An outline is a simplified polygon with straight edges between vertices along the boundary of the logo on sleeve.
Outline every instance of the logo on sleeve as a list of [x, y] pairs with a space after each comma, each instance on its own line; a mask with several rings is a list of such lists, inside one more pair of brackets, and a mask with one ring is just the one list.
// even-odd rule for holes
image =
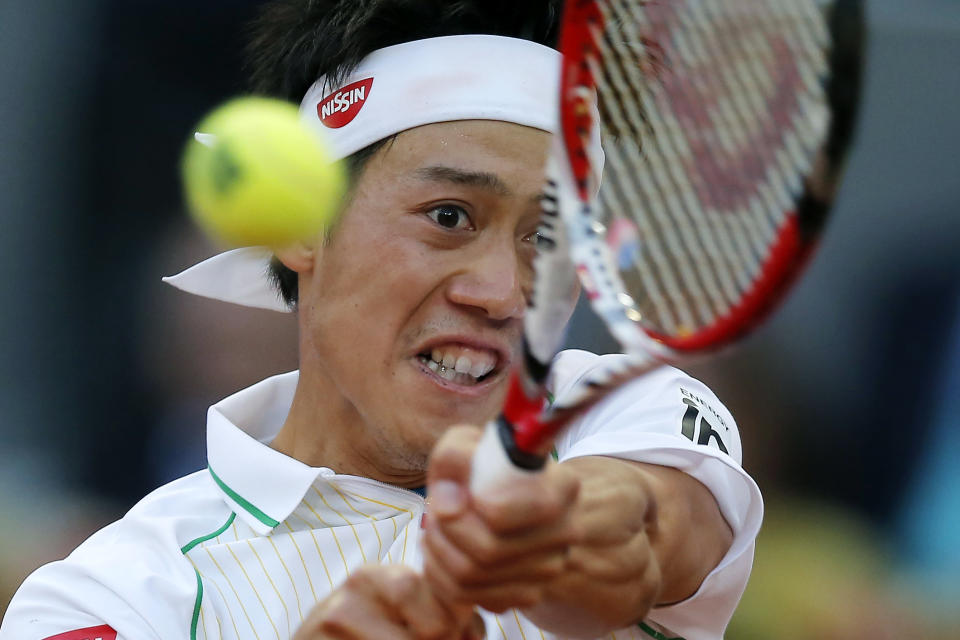
[[71, 631], [46, 638], [44, 640], [117, 640], [117, 633], [114, 629], [107, 625], [100, 625], [100, 626], [84, 628]]
[[[682, 401], [687, 407], [681, 422], [681, 434], [699, 445], [708, 445], [715, 444], [724, 454], [730, 454], [723, 438], [730, 430], [722, 416], [700, 397], [681, 387]], [[718, 424], [720, 429], [715, 428], [713, 424]], [[711, 419], [706, 418], [708, 413]]]
[[374, 78], [370, 77], [345, 86], [324, 98], [317, 105], [317, 113], [322, 123], [329, 128], [340, 128], [350, 123], [360, 111], [370, 93]]

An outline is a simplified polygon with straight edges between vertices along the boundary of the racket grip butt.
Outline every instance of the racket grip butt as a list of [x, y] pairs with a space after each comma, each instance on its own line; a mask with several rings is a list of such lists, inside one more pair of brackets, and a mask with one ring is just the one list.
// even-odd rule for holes
[[[500, 485], [508, 484], [522, 478], [526, 478], [540, 471], [545, 463], [545, 459], [516, 451], [512, 442], [511, 429], [502, 417], [487, 423], [482, 437], [474, 453], [470, 482], [470, 492], [475, 495], [480, 495]], [[522, 457], [518, 462], [510, 456], [509, 450], [514, 450], [514, 457]]]

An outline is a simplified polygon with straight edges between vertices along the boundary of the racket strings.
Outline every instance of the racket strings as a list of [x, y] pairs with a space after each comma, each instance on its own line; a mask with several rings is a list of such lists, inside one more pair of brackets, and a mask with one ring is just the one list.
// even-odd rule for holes
[[[719, 29], [703, 29], [713, 55], [719, 54], [726, 74], [718, 74], [722, 94], [733, 98], [736, 108], [734, 117], [728, 117], [718, 132], [721, 136], [730, 131], [741, 135], [759, 124], [760, 144], [756, 146], [767, 172], [767, 178], [760, 184], [769, 188], [758, 192], [764, 200], [761, 207], [753, 207], [760, 215], [758, 222], [770, 235], [776, 232], [802, 186], [801, 176], [809, 171], [810, 157], [824, 130], [812, 131], [803, 125], [804, 116], [812, 112], [810, 102], [823, 102], [822, 90], [810, 82], [814, 65], [821, 76], [826, 66], [822, 53], [824, 42], [812, 46], [807, 35], [811, 28], [822, 27], [822, 18], [810, 21], [812, 3], [779, 1], [762, 6], [752, 5], [745, 15], [741, 4], [740, 12], [726, 17], [726, 35]], [[771, 89], [778, 83], [793, 88], [798, 84], [787, 77], [792, 73], [799, 75], [806, 87], [794, 89], [790, 94], [799, 106], [792, 113], [792, 122], [777, 122], [762, 116], [768, 113]], [[717, 5], [692, 3], [689, 15], [706, 25], [716, 21]], [[787, 49], [788, 65], [771, 54], [778, 47]], [[801, 152], [796, 144], [798, 137], [808, 141], [808, 148]], [[772, 225], [763, 225], [765, 213]], [[819, 64], [810, 60], [810, 55], [821, 60]], [[799, 16], [793, 12], [805, 10], [807, 14]], [[810, 101], [809, 92], [816, 94], [814, 100]], [[768, 244], [771, 238], [768, 234], [763, 240]], [[745, 91], [736, 90], [743, 87], [753, 88]]]
[[[770, 123], [756, 116], [764, 112], [764, 90], [769, 91], [771, 73], [752, 74], [746, 69], [758, 65], [755, 56], [743, 54], [749, 50], [759, 51], [764, 43], [756, 43], [757, 28], [747, 29], [745, 34], [730, 30], [731, 25], [715, 25], [703, 12], [702, 5], [693, 5], [690, 11], [682, 15], [678, 28], [699, 34], [698, 38], [678, 39], [678, 49], [684, 66], [702, 64], [712, 55], [726, 61], [720, 68], [725, 72], [706, 76], [707, 95], [726, 97], [717, 101], [714, 117], [715, 128], [709, 131], [717, 137], [706, 142], [714, 148], [712, 155], [722, 160], [727, 169], [724, 175], [717, 175], [716, 165], [707, 165], [714, 171], [695, 174], [699, 190], [708, 192], [710, 200], [721, 201], [725, 192], [738, 193], [749, 192], [751, 180], [749, 165], [773, 166], [769, 157], [773, 128]], [[775, 207], [763, 190], [758, 195], [735, 209], [734, 214], [725, 216], [729, 233], [740, 241], [738, 250], [753, 259], [737, 273], [740, 286], [737, 296], [749, 288], [788, 206], [786, 201]], [[736, 153], [750, 143], [750, 127], [760, 123], [764, 144], [757, 146], [755, 155], [737, 160]], [[770, 212], [777, 218], [768, 220]], [[762, 178], [761, 187], [768, 181]], [[736, 47], [737, 42], [747, 46]], [[735, 76], [731, 79], [726, 76], [731, 73]]]
[[[723, 73], [718, 76], [722, 84], [721, 90], [733, 98], [737, 117], [734, 128], [718, 130], [721, 135], [729, 131], [741, 135], [753, 121], [760, 125], [763, 143], [759, 150], [768, 153], [764, 163], [772, 170], [779, 166], [783, 176], [789, 180], [788, 188], [772, 179], [765, 182], [777, 186], [775, 194], [781, 207], [769, 207], [763, 210], [775, 214], [772, 221], [776, 229], [782, 221], [783, 213], [791, 207], [793, 199], [802, 187], [800, 176], [809, 170], [809, 154], [822, 130], [810, 130], [807, 116], [813, 112], [809, 107], [811, 94], [822, 100], [822, 94], [811, 68], [825, 69], [826, 65], [822, 52], [825, 43], [814, 43], [809, 37], [811, 22], [786, 13], [790, 9], [802, 10], [811, 6], [807, 3], [785, 4], [779, 6], [727, 21], [733, 30], [728, 37], [717, 37], [717, 30], [707, 30], [711, 48], [722, 53], [730, 62], [723, 67], [734, 76], [729, 82]], [[793, 122], [779, 123], [755, 117], [764, 112], [763, 93], [755, 90], [742, 92], [733, 90], [738, 87], [767, 87], [784, 79], [773, 76], [769, 70], [783, 71], [785, 66], [770, 54], [774, 47], [764, 45], [760, 38], [789, 49], [789, 58], [800, 62], [786, 69], [797, 73], [803, 87], [796, 92], [795, 99], [801, 106], [793, 112]], [[689, 15], [702, 23], [708, 23], [712, 16], [704, 15], [711, 6], [693, 4]], [[750, 26], [748, 19], [772, 18], [766, 22]], [[808, 148], [804, 150], [797, 144], [798, 140], [808, 140]], [[807, 58], [811, 55], [820, 59], [819, 64]], [[811, 26], [821, 24], [823, 20], [816, 20]], [[743, 22], [752, 28], [742, 29]]]
[[[671, 135], [665, 135], [657, 146], [664, 150], [657, 158], [651, 155], [650, 162], [666, 167], [670, 178], [679, 190], [684, 206], [683, 212], [687, 215], [690, 224], [697, 229], [702, 248], [714, 263], [713, 278], [705, 277], [704, 281], [714, 303], [713, 314], [701, 318], [704, 324], [711, 322], [715, 317], [726, 313], [731, 303], [736, 300], [745, 283], [742, 279], [738, 283], [732, 275], [748, 272], [752, 265], [744, 263], [751, 256], [746, 247], [734, 242], [744, 234], [727, 234], [724, 226], [715, 224], [723, 220], [705, 215], [697, 197], [697, 189], [706, 189], [715, 193], [720, 181], [716, 176], [704, 184], [693, 184], [688, 177], [689, 172], [681, 161], [693, 153], [685, 136], [683, 126], [674, 115], [674, 107], [658, 110], [658, 116], [663, 113], [663, 126], [671, 131]], [[697, 109], [700, 101], [687, 99], [685, 107]], [[682, 48], [685, 39], [681, 36], [676, 39]], [[633, 15], [640, 20], [645, 19], [633, 9]], [[649, 100], [656, 100], [655, 96], [651, 95]], [[667, 65], [665, 73], [670, 72]], [[695, 178], [700, 176], [691, 174]]]
[[[729, 156], [730, 152], [746, 142], [743, 125], [724, 103], [720, 102], [713, 117], [719, 116], [719, 122], [713, 127], [707, 129], [707, 133], [715, 137], [700, 141], [714, 151], [708, 158], [717, 159], [729, 167], [736, 167]], [[709, 25], [702, 21], [691, 25], [690, 12], [680, 15], [681, 21], [676, 28], [679, 33], [692, 33], [700, 37], [679, 38], [676, 45], [686, 66], [692, 68], [705, 63], [709, 56], [716, 56], [716, 52], [703, 45], [706, 37], [713, 35], [718, 29], [703, 28]], [[742, 192], [750, 185], [744, 185], [744, 177], [741, 172], [735, 174], [728, 169], [725, 174], [717, 170], [720, 163], [706, 163], [703, 171], [693, 174], [699, 190], [715, 200], [725, 191]], [[751, 240], [754, 247], [765, 247], [770, 240], [771, 229], [762, 229], [768, 233], [762, 233], [753, 221], [741, 213], [739, 217], [725, 216], [726, 221], [739, 221], [744, 228], [732, 230], [732, 238]], [[756, 271], [758, 251], [751, 251], [741, 242], [734, 252], [727, 255], [753, 256], [754, 260], [745, 267], [741, 266], [736, 270], [741, 289], [731, 296], [729, 287], [725, 287], [729, 301], [735, 301], [751, 280], [750, 275]], [[718, 94], [716, 76], [709, 75], [704, 78], [707, 86], [706, 96]], [[687, 42], [700, 50], [692, 57]], [[696, 106], [702, 101], [694, 99], [686, 101]], [[738, 136], [740, 140], [730, 141], [731, 133]], [[700, 207], [692, 207], [692, 212], [701, 213]], [[724, 241], [724, 246], [731, 247], [732, 243]], [[720, 238], [728, 235], [720, 230]], [[722, 41], [733, 40], [723, 36]], [[732, 66], [729, 62], [720, 68]], [[701, 215], [697, 215], [700, 220], [706, 219]]]
[[[669, 335], [686, 335], [718, 322], [753, 289], [800, 194], [827, 123], [823, 84], [829, 40], [821, 11], [813, 0], [768, 0], [743, 4], [723, 0], [639, 4], [628, 0], [608, 0], [600, 5], [606, 22], [603, 35], [595, 37], [601, 60], [595, 71], [608, 164], [600, 199], [610, 230], [632, 224], [638, 239], [632, 252], [620, 251], [631, 260], [619, 262], [624, 280], [653, 331]], [[652, 75], [642, 59], [655, 41], [662, 52], [661, 73]], [[792, 104], [776, 103], [790, 97]]]
[[[630, 123], [643, 121], [641, 84], [624, 77], [621, 62], [614, 54], [622, 54], [633, 60], [632, 53], [624, 53], [622, 48], [610, 45], [608, 31], [595, 40], [604, 62], [593, 71], [599, 85], [614, 96], [608, 100], [601, 94], [599, 102], [606, 130], [611, 132], [605, 147], [607, 169], [601, 194], [601, 203], [603, 210], [621, 215], [644, 198], [635, 181], [616, 177], [634, 175], [641, 180], [648, 180], [648, 175], [632, 172], [632, 167], [639, 161], [641, 137]], [[660, 322], [674, 327], [678, 313], [682, 322], [694, 322], [687, 306], [681, 296], [683, 289], [677, 279], [684, 278], [684, 285], [689, 289], [692, 278], [688, 271], [675, 269], [668, 263], [670, 255], [678, 254], [677, 238], [660, 227], [671, 222], [661, 214], [661, 208], [653, 208], [652, 215], [633, 218], [637, 233], [644, 240], [643, 249], [618, 258], [623, 272], [627, 256], [638, 269], [625, 272], [627, 288], [639, 281], [646, 298], [652, 304]], [[608, 230], [617, 231], [617, 221], [608, 222]], [[642, 310], [647, 305], [642, 299], [636, 301]], [[625, 233], [629, 234], [629, 228], [623, 227]]]
[[[611, 118], [605, 128], [617, 131], [608, 145], [611, 161], [607, 179], [611, 183], [633, 185], [635, 175], [653, 198], [649, 200], [649, 216], [634, 217], [634, 222], [648, 220], [650, 225], [638, 224], [643, 250], [653, 253], [658, 279], [663, 280], [668, 308], [656, 304], [656, 297], [648, 296], [661, 323], [671, 328], [696, 326], [698, 317], [710, 316], [709, 304], [701, 283], [708, 272], [701, 260], [676, 262], [673, 258], [679, 255], [689, 255], [696, 242], [690, 236], [690, 227], [679, 223], [669, 215], [674, 190], [657, 190], [653, 184], [662, 181], [663, 162], [652, 165], [653, 174], [635, 172], [635, 167], [642, 162], [641, 143], [624, 124], [636, 119], [636, 115], [648, 100], [646, 93], [647, 79], [642, 77], [642, 67], [636, 63], [637, 58], [625, 44], [643, 42], [639, 33], [633, 30], [633, 16], [617, 13], [623, 6], [610, 4], [606, 13], [607, 25], [615, 25], [622, 30], [612, 37], [608, 34], [600, 43], [601, 54], [605, 59], [604, 72], [598, 83], [598, 94]], [[602, 191], [600, 197], [606, 211], [627, 213], [644, 197], [634, 190], [619, 190], [628, 198], [615, 201]], [[658, 138], [649, 134], [645, 143], [654, 147], [648, 151], [653, 157], [658, 155]], [[634, 260], [639, 271], [643, 273], [642, 252], [637, 251]], [[645, 305], [642, 297], [639, 303], [642, 310]], [[650, 123], [655, 127], [658, 123], [654, 120]], [[677, 279], [683, 284], [677, 287]]]
[[[664, 167], [682, 202], [684, 211], [698, 231], [703, 250], [713, 263], [717, 283], [706, 277], [707, 285], [712, 287], [715, 314], [722, 314], [744, 284], [733, 279], [730, 274], [741, 273], [747, 270], [747, 265], [742, 265], [744, 258], [748, 256], [743, 247], [738, 247], [731, 243], [731, 237], [721, 230], [711, 233], [708, 227], [717, 221], [704, 216], [698, 203], [695, 191], [682, 164], [678, 160], [689, 155], [690, 150], [681, 134], [682, 130], [676, 119], [671, 117], [661, 118], [661, 110], [656, 113], [657, 129], [671, 131], [666, 135], [653, 137], [655, 143], [652, 147], [649, 162], [659, 167]], [[646, 20], [644, 16], [627, 3], [633, 17], [643, 29]], [[733, 268], [723, 262], [731, 259], [737, 262]], [[648, 92], [646, 100], [653, 101], [654, 97]], [[663, 64], [664, 73], [668, 73], [668, 65]], [[723, 297], [717, 295], [717, 284]], [[663, 115], [670, 116], [670, 111], [663, 111]], [[678, 210], [675, 205], [670, 210]]]
[[[721, 255], [711, 237], [697, 232], [697, 225], [679, 214], [690, 213], [689, 189], [684, 190], [684, 173], [675, 170], [677, 153], [668, 143], [677, 136], [648, 135], [641, 155], [638, 142], [619, 137], [606, 146], [612, 161], [606, 180], [611, 184], [639, 182], [641, 193], [630, 193], [629, 201], [609, 199], [610, 192], [600, 192], [607, 211], [631, 212], [643, 238], [643, 250], [656, 254], [659, 279], [664, 281], [671, 309], [664, 308], [657, 298], [663, 296], [642, 296], [638, 303], [643, 311], [645, 300], [651, 302], [660, 325], [670, 334], [688, 332], [724, 310], [724, 301], [718, 296], [713, 274], [727, 274], [729, 270], [710, 263]], [[598, 85], [599, 100], [606, 105], [614, 128], [621, 132], [626, 129], [621, 122], [635, 117], [632, 99], [648, 105], [652, 103], [649, 78], [641, 77], [642, 69], [620, 43], [642, 41], [643, 37], [633, 26], [639, 19], [630, 3], [609, 4], [610, 23], [624, 31], [602, 41], [602, 48], [607, 72]], [[656, 131], [669, 127], [656, 109], [649, 111], [651, 130]], [[651, 225], [641, 223], [649, 218], [657, 228], [651, 236]], [[636, 269], [644, 273], [644, 265], [637, 260]], [[635, 87], [635, 92], [625, 91], [624, 86]], [[684, 286], [677, 289], [677, 277]]]

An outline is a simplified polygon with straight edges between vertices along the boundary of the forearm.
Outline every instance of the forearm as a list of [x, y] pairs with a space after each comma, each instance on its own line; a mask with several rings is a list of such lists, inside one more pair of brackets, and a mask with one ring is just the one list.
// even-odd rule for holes
[[732, 532], [720, 513], [712, 494], [694, 478], [676, 469], [603, 457], [583, 457], [562, 463], [581, 477], [581, 487], [575, 517], [584, 534], [582, 542], [571, 548], [565, 573], [550, 585], [543, 603], [524, 612], [536, 623], [544, 628], [584, 637], [593, 637], [638, 622], [655, 605], [677, 602], [692, 595], [725, 554], [732, 540]]
[[631, 462], [650, 477], [658, 507], [655, 532], [651, 535], [652, 547], [662, 573], [662, 587], [657, 605], [673, 604], [692, 596], [699, 588], [705, 578], [719, 563], [727, 553], [733, 541], [733, 531], [723, 517], [712, 493], [701, 483], [691, 476], [674, 468]]

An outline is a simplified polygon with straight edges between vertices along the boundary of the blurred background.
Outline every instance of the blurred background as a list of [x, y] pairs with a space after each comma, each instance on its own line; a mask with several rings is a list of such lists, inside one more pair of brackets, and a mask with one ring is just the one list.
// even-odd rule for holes
[[[115, 519], [154, 487], [205, 466], [204, 423], [207, 405], [266, 376], [297, 368], [294, 318], [195, 298], [162, 285], [160, 279], [216, 252], [185, 221], [176, 172], [180, 150], [194, 123], [214, 104], [243, 91], [242, 30], [260, 3], [249, 0], [0, 0], [0, 551], [0, 615], [25, 575], [41, 564], [62, 557], [97, 528]], [[768, 510], [752, 582], [727, 635], [732, 639], [960, 638], [960, 358], [960, 121], [960, 3], [950, 0], [868, 0], [870, 38], [861, 127], [835, 217], [806, 277], [771, 324], [735, 351], [688, 369], [715, 389], [739, 420], [747, 467], [763, 489]], [[570, 344], [602, 351], [614, 348], [587, 312], [578, 312]]]

